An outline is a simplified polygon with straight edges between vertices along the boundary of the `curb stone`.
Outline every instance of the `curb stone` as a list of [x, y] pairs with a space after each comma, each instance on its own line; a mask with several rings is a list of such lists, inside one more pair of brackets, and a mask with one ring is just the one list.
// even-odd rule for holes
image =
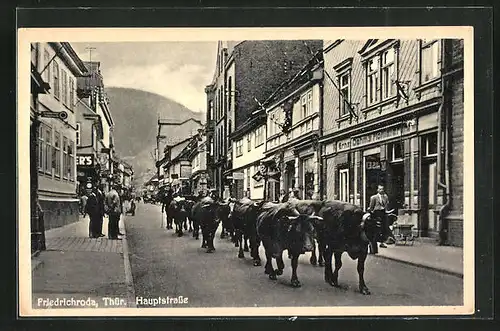
[[125, 280], [127, 288], [127, 306], [130, 308], [136, 308], [135, 291], [131, 269], [128, 246], [125, 218], [125, 216], [122, 217], [123, 225], [123, 230], [125, 235], [122, 240], [123, 248], [124, 267], [125, 271]]
[[377, 255], [374, 256], [379, 258], [393, 261], [398, 262], [409, 265], [439, 272], [457, 277], [462, 278], [463, 278], [463, 273], [436, 267], [431, 266], [409, 261], [391, 257], [382, 255], [375, 254]]

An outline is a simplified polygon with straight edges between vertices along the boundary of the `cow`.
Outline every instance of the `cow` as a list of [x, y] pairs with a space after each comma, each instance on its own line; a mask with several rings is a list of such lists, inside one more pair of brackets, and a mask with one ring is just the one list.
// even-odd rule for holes
[[167, 220], [171, 225], [174, 221], [176, 227], [175, 232], [179, 237], [183, 236], [183, 226], [187, 222], [188, 212], [186, 209], [186, 200], [182, 198], [174, 198], [170, 203], [167, 208]]
[[244, 251], [249, 252], [248, 240], [250, 244], [250, 251], [254, 266], [261, 266], [261, 261], [258, 250], [260, 243], [256, 228], [256, 220], [262, 203], [256, 203], [248, 198], [245, 197], [236, 201], [233, 210], [231, 217], [231, 221], [234, 227], [235, 239], [235, 246], [239, 248], [238, 258], [244, 258]]
[[[276, 280], [278, 275], [282, 275], [284, 268], [284, 264], [282, 256], [284, 250], [288, 250], [288, 255], [291, 260], [292, 272], [291, 283], [292, 287], [300, 287], [301, 284], [297, 276], [298, 259], [300, 255], [312, 250], [315, 227], [315, 223], [321, 220], [321, 217], [313, 215], [301, 214], [291, 203], [279, 203], [265, 202], [260, 208], [257, 218], [257, 230], [259, 237], [262, 241], [265, 251], [266, 257], [265, 272], [271, 280]], [[278, 269], [274, 269], [272, 263], [272, 258], [276, 258]]]
[[166, 229], [172, 229], [172, 223], [173, 219], [168, 217], [168, 213], [167, 211], [173, 198], [172, 191], [169, 189], [167, 189], [166, 192], [162, 192], [158, 194], [159, 196], [159, 200], [161, 201], [162, 209], [162, 213], [165, 213], [167, 216], [167, 222]]
[[223, 239], [228, 235], [233, 237], [233, 233], [234, 229], [232, 224], [230, 215], [234, 206], [234, 203], [232, 199], [228, 199], [227, 201], [223, 202], [218, 202], [217, 213], [217, 218], [220, 220], [222, 227], [220, 238]]
[[210, 197], [204, 197], [194, 204], [191, 212], [191, 216], [194, 224], [196, 235], [195, 233], [195, 238], [198, 239], [198, 228], [201, 227], [202, 233], [202, 248], [207, 248], [207, 253], [211, 253], [215, 251], [214, 242], [215, 233], [217, 229], [219, 224], [217, 216], [217, 209], [219, 205], [215, 200]]
[[[359, 280], [358, 285], [360, 293], [368, 296], [370, 292], [364, 281], [364, 270], [370, 239], [377, 235], [380, 230], [380, 223], [365, 216], [363, 210], [358, 206], [345, 202], [333, 200], [327, 201], [306, 200], [293, 202], [297, 209], [303, 212], [313, 213], [321, 217], [320, 221], [316, 223], [316, 230], [320, 251], [323, 250], [325, 262], [324, 276], [325, 282], [335, 287], [339, 287], [338, 278], [339, 271], [342, 266], [342, 256], [345, 251], [353, 260], [357, 260], [357, 268]], [[335, 260], [335, 269], [332, 273], [332, 255]]]

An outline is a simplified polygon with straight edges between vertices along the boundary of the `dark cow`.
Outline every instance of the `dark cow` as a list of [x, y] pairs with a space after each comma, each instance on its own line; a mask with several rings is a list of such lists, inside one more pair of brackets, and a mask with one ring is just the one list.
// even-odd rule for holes
[[215, 233], [217, 229], [219, 224], [217, 216], [217, 209], [219, 205], [215, 200], [210, 197], [204, 197], [194, 204], [192, 210], [191, 215], [194, 225], [195, 238], [198, 238], [198, 227], [201, 227], [203, 239], [202, 240], [202, 248], [207, 248], [207, 253], [211, 253], [215, 251], [214, 245], [214, 241]]
[[[345, 251], [353, 260], [357, 260], [357, 268], [359, 279], [359, 290], [363, 295], [371, 294], [364, 281], [364, 270], [370, 239], [377, 235], [380, 230], [380, 224], [368, 218], [365, 222], [363, 219], [364, 212], [361, 208], [350, 203], [338, 201], [306, 201], [294, 202], [295, 206], [304, 212], [309, 207], [308, 213], [314, 213], [320, 216], [323, 220], [316, 224], [317, 237], [320, 250], [324, 250], [325, 268], [324, 277], [326, 282], [335, 287], [339, 287], [338, 282], [338, 274], [342, 264], [342, 255]], [[332, 273], [332, 254], [335, 259], [335, 269]]]
[[191, 215], [192, 209], [196, 201], [195, 200], [191, 198], [189, 199], [187, 198], [184, 202], [184, 206], [187, 213], [187, 220], [184, 225], [184, 230], [186, 230], [189, 232], [193, 232], [193, 220], [191, 219]]
[[166, 229], [172, 229], [172, 223], [173, 219], [168, 217], [168, 212], [167, 212], [171, 202], [173, 200], [172, 191], [168, 189], [164, 192], [159, 193], [160, 199], [162, 206], [162, 213], [166, 213], [167, 215], [167, 222]]
[[235, 202], [231, 218], [234, 227], [235, 237], [235, 246], [239, 248], [238, 258], [244, 258], [244, 251], [249, 251], [247, 240], [250, 244], [250, 251], [254, 266], [261, 266], [261, 261], [258, 250], [260, 244], [260, 240], [257, 232], [256, 225], [257, 217], [262, 203], [257, 203], [247, 198], [243, 198]]
[[234, 203], [231, 198], [227, 201], [223, 202], [218, 202], [217, 214], [217, 218], [220, 220], [222, 227], [220, 238], [223, 239], [228, 235], [232, 237], [233, 236], [234, 228], [230, 217], [232, 210], [231, 210]]
[[[314, 237], [314, 223], [318, 222], [321, 218], [317, 216], [313, 216], [299, 213], [297, 209], [290, 203], [278, 203], [266, 202], [260, 208], [257, 218], [257, 231], [265, 250], [266, 258], [265, 273], [268, 274], [270, 279], [276, 280], [278, 275], [283, 274], [284, 264], [282, 254], [284, 250], [288, 250], [288, 255], [291, 260], [292, 270], [291, 285], [294, 287], [300, 287], [301, 285], [297, 275], [298, 259], [300, 255], [312, 250]], [[276, 258], [278, 269], [276, 270], [272, 267], [272, 258]]]
[[183, 226], [187, 222], [188, 212], [186, 209], [186, 200], [177, 200], [173, 199], [170, 203], [167, 209], [167, 219], [172, 225], [172, 221], [174, 222], [176, 227], [175, 232], [179, 237], [183, 236]]

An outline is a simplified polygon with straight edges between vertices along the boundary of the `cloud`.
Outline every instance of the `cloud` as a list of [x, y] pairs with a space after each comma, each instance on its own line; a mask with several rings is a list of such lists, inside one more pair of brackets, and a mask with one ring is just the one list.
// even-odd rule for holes
[[126, 66], [116, 67], [103, 73], [105, 86], [112, 87], [125, 87], [138, 89], [162, 95], [170, 98], [184, 105], [188, 108], [194, 111], [204, 111], [206, 107], [206, 96], [203, 87], [209, 83], [211, 76], [211, 72], [204, 67], [194, 64], [185, 64], [178, 67], [173, 70], [168, 64], [152, 64], [154, 65]]

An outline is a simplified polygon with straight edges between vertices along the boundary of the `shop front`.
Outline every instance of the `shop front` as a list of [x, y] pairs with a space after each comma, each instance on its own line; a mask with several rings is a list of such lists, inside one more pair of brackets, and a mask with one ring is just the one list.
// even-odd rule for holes
[[[91, 153], [78, 153], [76, 157], [77, 175], [77, 180], [78, 186], [77, 191], [79, 196], [86, 195], [86, 189], [96, 187], [100, 184], [103, 179], [101, 177], [98, 164], [97, 165], [95, 154]], [[90, 183], [92, 185], [86, 185]]]
[[366, 210], [369, 206], [370, 197], [377, 193], [378, 185], [383, 185], [389, 199], [389, 207], [397, 212], [400, 223], [413, 224], [416, 231], [422, 236], [428, 236], [437, 237], [439, 230], [437, 212], [442, 201], [437, 189], [437, 129], [436, 112], [419, 117], [407, 118], [389, 124], [381, 123], [371, 130], [351, 132], [349, 137], [344, 137], [326, 145], [324, 175], [327, 198], [349, 202], [361, 206]]

